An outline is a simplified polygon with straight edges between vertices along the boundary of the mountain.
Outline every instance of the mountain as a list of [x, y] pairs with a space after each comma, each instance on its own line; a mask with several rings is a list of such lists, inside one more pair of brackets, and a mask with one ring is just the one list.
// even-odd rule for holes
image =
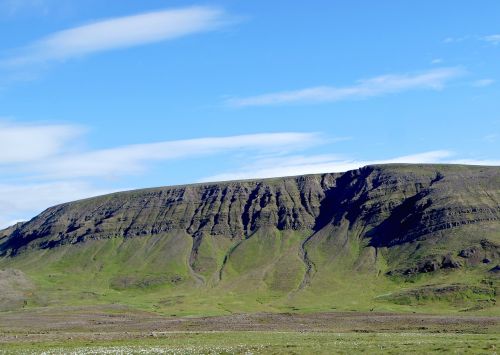
[[0, 309], [27, 307], [117, 304], [168, 314], [219, 314], [239, 312], [272, 311], [379, 310], [394, 311], [449, 312], [465, 311], [500, 315], [496, 300], [499, 285], [500, 257], [500, 167], [444, 165], [382, 165], [370, 166], [340, 174], [324, 174], [246, 181], [237, 181], [156, 188], [124, 192], [63, 204], [48, 209], [28, 222], [19, 224], [0, 232], [0, 284], [5, 291], [0, 296]]

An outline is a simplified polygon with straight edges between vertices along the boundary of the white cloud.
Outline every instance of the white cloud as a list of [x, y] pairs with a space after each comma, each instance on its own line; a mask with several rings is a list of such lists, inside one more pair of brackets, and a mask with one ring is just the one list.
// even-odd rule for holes
[[414, 74], [393, 74], [380, 76], [365, 80], [358, 81], [355, 85], [344, 87], [321, 86], [292, 91], [280, 92], [241, 98], [232, 98], [226, 101], [227, 105], [235, 107], [260, 106], [300, 103], [311, 103], [332, 102], [356, 99], [364, 99], [372, 97], [411, 90], [424, 89], [439, 90], [443, 88], [447, 82], [463, 74], [463, 70], [459, 68], [442, 68]]
[[454, 155], [448, 151], [434, 151], [382, 160], [364, 160], [336, 155], [298, 155], [303, 151], [321, 144], [343, 141], [350, 138], [328, 138], [318, 133], [304, 133], [288, 132], [253, 134], [223, 137], [213, 137], [131, 145], [99, 150], [76, 151], [72, 139], [82, 133], [81, 127], [61, 125], [19, 125], [3, 123], [0, 130], [0, 176], [0, 226], [5, 226], [14, 221], [27, 219], [51, 205], [114, 191], [125, 183], [123, 179], [109, 180], [108, 177], [125, 177], [131, 174], [146, 173], [148, 168], [177, 159], [189, 159], [202, 156], [216, 156], [220, 159], [240, 157], [234, 169], [226, 173], [219, 169], [220, 173], [203, 179], [205, 181], [275, 177], [279, 176], [331, 172], [341, 172], [371, 164], [402, 163], [452, 163], [500, 165], [500, 161], [452, 159]]
[[48, 207], [60, 203], [103, 194], [113, 192], [113, 190], [95, 188], [91, 184], [80, 181], [53, 181], [55, 182], [26, 184], [0, 184], [0, 229], [12, 225], [16, 222], [23, 220], [23, 217], [34, 215], [41, 212]]
[[495, 80], [491, 79], [483, 79], [475, 81], [472, 84], [472, 86], [477, 87], [486, 87], [491, 85], [495, 83]]
[[443, 43], [449, 44], [452, 43], [458, 43], [470, 40], [487, 42], [491, 44], [496, 45], [500, 44], [500, 34], [493, 34], [491, 35], [482, 36], [474, 35], [468, 35], [460, 37], [448, 37], [443, 40]]
[[472, 39], [476, 38], [474, 37], [476, 36], [466, 35], [465, 36], [459, 37], [448, 37], [443, 40], [443, 43], [449, 44], [452, 43], [458, 43]]
[[[114, 148], [80, 151], [71, 148], [76, 138], [82, 135], [84, 131], [82, 127], [71, 125], [53, 125], [17, 124], [0, 121], [0, 166], [4, 175], [7, 170], [30, 175], [35, 178], [51, 179], [91, 177], [113, 177], [141, 172], [146, 168], [148, 163], [195, 157], [241, 151], [265, 152], [269, 153], [276, 152], [285, 153], [298, 149], [300, 150], [326, 142], [325, 138], [320, 133], [307, 133], [285, 132], [252, 134], [221, 137], [211, 137], [120, 146]], [[350, 139], [342, 137], [328, 140], [329, 143]]]
[[297, 156], [287, 156], [268, 159], [258, 159], [239, 170], [210, 176], [200, 179], [204, 182], [211, 181], [222, 181], [243, 179], [266, 178], [309, 174], [343, 172], [359, 168], [367, 165], [382, 164], [405, 163], [411, 164], [422, 163], [430, 164], [443, 162], [453, 155], [451, 151], [439, 150], [381, 160], [355, 160], [344, 157], [331, 155]]
[[12, 124], [2, 124], [0, 131], [0, 228], [6, 226], [13, 221], [23, 220], [52, 205], [68, 201], [97, 195], [113, 191], [121, 184], [118, 180], [113, 180], [113, 188], [97, 187], [110, 185], [106, 178], [121, 177], [140, 172], [144, 173], [150, 164], [164, 162], [175, 159], [187, 159], [200, 156], [244, 153], [249, 155], [262, 154], [286, 154], [325, 142], [323, 137], [316, 133], [297, 133], [289, 132], [254, 134], [224, 137], [214, 137], [144, 144], [130, 145], [108, 149], [80, 152], [76, 153], [68, 143], [69, 139], [80, 133], [81, 128], [70, 126], [58, 125], [16, 125]]
[[34, 164], [31, 168], [46, 177], [57, 178], [102, 177], [111, 177], [142, 172], [146, 168], [148, 163], [224, 153], [229, 152], [234, 153], [239, 150], [265, 151], [270, 152], [274, 151], [285, 152], [289, 150], [303, 149], [323, 142], [323, 138], [319, 134], [313, 133], [286, 133], [270, 133], [223, 137], [215, 137], [132, 145], [124, 146], [110, 149], [90, 151], [78, 154], [71, 154], [60, 156], [45, 160], [39, 164]]
[[22, 163], [39, 160], [56, 154], [60, 152], [64, 145], [82, 133], [82, 129], [76, 126], [62, 125], [18, 125], [7, 122], [0, 121], [0, 165], [5, 164]]
[[108, 19], [54, 33], [24, 48], [21, 55], [9, 59], [4, 63], [12, 65], [20, 65], [53, 60], [61, 60], [114, 49], [130, 47], [144, 44], [169, 40], [188, 35], [212, 30], [219, 27], [227, 22], [226, 14], [218, 8], [196, 6], [145, 13], [131, 16]]
[[495, 35], [490, 35], [482, 37], [482, 40], [490, 43], [496, 45], [500, 44], [500, 34], [493, 34]]

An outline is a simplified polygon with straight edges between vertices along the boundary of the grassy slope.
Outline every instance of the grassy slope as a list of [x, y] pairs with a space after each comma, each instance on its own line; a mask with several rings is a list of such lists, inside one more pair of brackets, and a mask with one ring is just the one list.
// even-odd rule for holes
[[[465, 225], [428, 235], [417, 244], [406, 243], [388, 248], [368, 246], [369, 239], [360, 237], [366, 232], [364, 224], [350, 224], [345, 220], [334, 225], [328, 225], [310, 238], [312, 231], [279, 230], [265, 225], [244, 239], [220, 235], [202, 234], [195, 258], [192, 254], [194, 239], [184, 231], [124, 238], [120, 237], [96, 240], [49, 249], [32, 249], [13, 258], [0, 258], [0, 269], [12, 268], [21, 270], [33, 280], [36, 289], [26, 291], [27, 307], [98, 304], [123, 304], [140, 309], [178, 315], [209, 315], [244, 312], [271, 311], [288, 311], [307, 312], [337, 310], [385, 311], [453, 313], [467, 310], [472, 313], [500, 315], [500, 308], [493, 303], [498, 287], [498, 277], [488, 272], [492, 264], [449, 270], [443, 270], [407, 278], [386, 276], [386, 271], [406, 265], [410, 266], [425, 257], [447, 253], [455, 255], [462, 249], [486, 239], [500, 245], [500, 232], [498, 222]], [[465, 177], [469, 168], [444, 166], [386, 166], [382, 172], [388, 176], [403, 176], [394, 190], [389, 184], [388, 193], [375, 189], [369, 191], [365, 206], [399, 201], [416, 193], [415, 175], [422, 181], [435, 179], [437, 169], [450, 176], [448, 184], [436, 184], [434, 205], [456, 204], [489, 206], [498, 199], [498, 175], [493, 175], [488, 194], [476, 180], [470, 182]], [[457, 287], [453, 292], [444, 291], [428, 296], [429, 287], [445, 287], [451, 285], [467, 285], [487, 290], [483, 293]], [[301, 245], [306, 240], [304, 249], [310, 264], [310, 272], [301, 257]], [[450, 200], [439, 197], [451, 195], [438, 189], [453, 189]], [[283, 179], [267, 180], [268, 184], [281, 183]], [[97, 198], [103, 204], [113, 195]], [[79, 204], [95, 204], [95, 200], [85, 200]], [[140, 191], [125, 195], [142, 196]], [[460, 194], [453, 192], [460, 185]]]
[[[385, 277], [385, 259], [381, 252], [376, 254], [373, 248], [362, 248], [357, 238], [327, 239], [316, 245], [309, 246], [308, 250], [316, 269], [309, 286], [299, 289], [306, 268], [299, 256], [299, 248], [305, 236], [299, 233], [273, 230], [254, 234], [248, 239], [222, 247], [210, 237], [206, 239], [199, 252], [206, 257], [200, 259], [213, 268], [199, 266], [204, 283], [193, 276], [189, 266], [192, 238], [182, 233], [126, 239], [116, 238], [95, 241], [48, 250], [25, 253], [9, 261], [0, 260], [0, 268], [16, 268], [24, 271], [38, 285], [26, 307], [98, 304], [125, 304], [136, 308], [168, 314], [185, 315], [211, 315], [232, 313], [266, 311], [294, 311], [307, 312], [337, 310], [415, 311], [440, 313], [457, 312], [472, 307], [485, 296], [464, 292], [432, 298], [412, 297], [404, 302], [394, 302], [388, 295], [428, 285], [468, 284], [481, 286], [488, 274], [484, 268], [445, 270], [408, 279]], [[476, 310], [471, 313], [500, 314], [499, 307], [490, 303], [484, 310]], [[333, 243], [337, 248], [326, 248], [324, 243]], [[338, 250], [337, 254], [329, 254], [324, 250]]]

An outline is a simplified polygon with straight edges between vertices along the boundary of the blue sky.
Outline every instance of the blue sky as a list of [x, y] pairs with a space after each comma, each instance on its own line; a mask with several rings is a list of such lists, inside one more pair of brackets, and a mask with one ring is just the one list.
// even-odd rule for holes
[[463, 1], [283, 1], [239, 0], [191, 2], [183, 1], [137, 0], [0, 0], [0, 227], [29, 218], [52, 204], [125, 189], [206, 181], [343, 171], [372, 163], [410, 162], [500, 165], [500, 45], [499, 2], [495, 0]]

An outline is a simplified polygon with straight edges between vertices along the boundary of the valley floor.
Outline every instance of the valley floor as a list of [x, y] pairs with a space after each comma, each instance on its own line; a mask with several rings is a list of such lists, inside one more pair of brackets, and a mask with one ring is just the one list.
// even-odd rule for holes
[[0, 354], [20, 353], [73, 354], [117, 353], [124, 354], [134, 353], [199, 354], [270, 354], [385, 353], [429, 353], [438, 352], [495, 354], [500, 343], [500, 318], [472, 316], [345, 312], [298, 314], [287, 313], [283, 314], [239, 314], [215, 317], [165, 317], [151, 313], [134, 311], [117, 306], [109, 307], [42, 309], [0, 313]]

